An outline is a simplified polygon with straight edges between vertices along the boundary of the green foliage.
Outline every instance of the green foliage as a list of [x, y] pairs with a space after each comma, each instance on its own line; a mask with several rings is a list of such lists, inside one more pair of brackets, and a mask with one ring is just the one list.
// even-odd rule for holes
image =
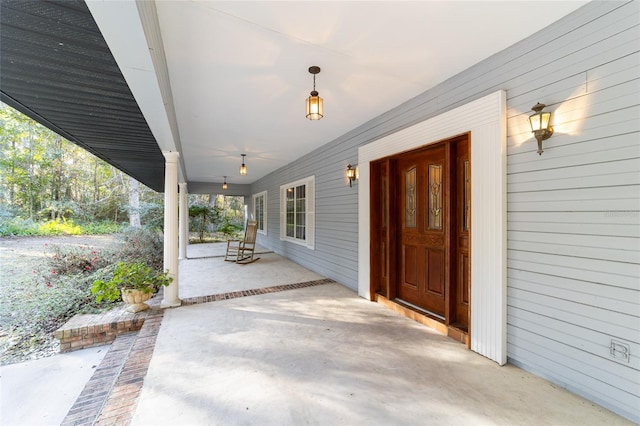
[[106, 221], [77, 224], [72, 220], [54, 220], [43, 222], [36, 222], [29, 219], [0, 217], [0, 236], [43, 236], [66, 235], [98, 235], [115, 233], [124, 229], [123, 225]]
[[53, 245], [53, 253], [49, 258], [49, 264], [51, 271], [58, 275], [81, 274], [88, 274], [102, 268], [107, 267], [113, 256], [108, 254], [110, 250], [100, 252], [93, 247], [85, 246], [65, 246]]
[[76, 225], [73, 220], [58, 219], [49, 221], [40, 224], [38, 228], [38, 235], [78, 235], [82, 234], [82, 230], [80, 226]]
[[15, 357], [17, 353], [25, 356], [47, 343], [52, 337], [52, 333], [71, 317], [78, 313], [96, 313], [114, 305], [105, 302], [97, 304], [90, 291], [91, 285], [94, 280], [106, 277], [114, 269], [104, 268], [89, 274], [79, 273], [57, 274], [48, 264], [47, 260], [32, 260], [32, 271], [20, 277], [3, 278], [3, 290], [0, 294], [0, 335], [13, 342], [6, 352], [2, 352], [0, 360]]
[[82, 234], [87, 235], [97, 235], [112, 234], [120, 232], [128, 228], [128, 224], [120, 224], [109, 221], [97, 221], [95, 222], [91, 222], [80, 225], [82, 229]]
[[[79, 310], [82, 305], [88, 302], [90, 295], [87, 291], [86, 282], [73, 276], [61, 277], [53, 277], [45, 282], [39, 283], [28, 292], [20, 294], [21, 300], [15, 298], [6, 304], [3, 302], [0, 315], [3, 325], [19, 328], [19, 332], [23, 337], [37, 335], [42, 331], [50, 332], [56, 329], [61, 320], [65, 320]], [[34, 285], [26, 283], [24, 285]], [[11, 298], [11, 294], [6, 297]]]
[[142, 291], [147, 294], [152, 293], [160, 287], [169, 285], [172, 280], [165, 271], [164, 273], [155, 271], [143, 262], [118, 262], [115, 267], [112, 278], [108, 280], [99, 279], [94, 282], [91, 291], [99, 304], [103, 299], [112, 302], [118, 300], [121, 290], [126, 289], [133, 289]]
[[217, 223], [222, 212], [220, 208], [216, 206], [202, 205], [191, 205], [189, 208], [190, 223], [190, 228], [196, 230], [198, 233], [200, 242], [206, 241], [204, 235], [207, 230], [208, 226]]
[[218, 231], [224, 234], [229, 239], [237, 238], [243, 229], [243, 227], [235, 223], [231, 223], [230, 219], [226, 216], [224, 219], [224, 224], [218, 228]]
[[[120, 300], [119, 291], [115, 298], [105, 297], [98, 301], [91, 291], [94, 282], [101, 280], [105, 282], [113, 280], [117, 262], [142, 264], [140, 268], [147, 277], [161, 274], [163, 260], [162, 235], [157, 232], [145, 229], [127, 229], [108, 247], [98, 249], [92, 246], [62, 245], [52, 244], [46, 246], [45, 258], [31, 260], [23, 275], [2, 277], [2, 291], [0, 291], [0, 338], [0, 360], [15, 359], [16, 354], [29, 354], [47, 344], [51, 339], [51, 333], [77, 313], [94, 313], [116, 306], [111, 300]], [[7, 341], [11, 342], [9, 349], [5, 346]], [[147, 267], [151, 272], [147, 273]]]
[[140, 210], [141, 222], [147, 228], [155, 230], [162, 230], [164, 226], [164, 205], [159, 199], [161, 194], [149, 194], [147, 198], [158, 201], [156, 202], [150, 202], [142, 201], [140, 204]]
[[163, 234], [157, 231], [145, 228], [129, 228], [117, 237], [124, 242], [116, 255], [116, 259], [132, 262], [139, 261], [145, 262], [148, 265], [157, 270], [162, 270], [164, 259], [164, 245]]
[[[124, 173], [10, 107], [0, 103], [0, 211], [12, 210], [12, 216], [36, 220], [74, 219], [79, 223], [108, 220], [116, 223], [128, 220], [126, 208], [128, 202], [129, 182]], [[160, 195], [141, 184], [140, 192], [142, 224], [162, 229], [162, 201]], [[14, 229], [10, 234], [27, 236], [30, 232], [18, 232]], [[144, 203], [149, 203], [145, 211]]]
[[40, 220], [45, 220], [49, 219], [54, 220], [64, 220], [73, 217], [75, 212], [76, 203], [69, 201], [49, 201], [49, 205], [37, 213]]
[[24, 236], [39, 235], [39, 224], [29, 219], [15, 218], [10, 218], [2, 217], [0, 220], [0, 236]]

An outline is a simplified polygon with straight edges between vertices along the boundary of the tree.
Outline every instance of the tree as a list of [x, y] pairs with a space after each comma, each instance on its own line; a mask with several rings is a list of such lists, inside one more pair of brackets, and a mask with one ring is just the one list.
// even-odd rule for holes
[[133, 177], [129, 177], [129, 218], [131, 227], [141, 227], [140, 216], [140, 205], [139, 182], [135, 179]]
[[[115, 221], [128, 219], [126, 205], [131, 194], [132, 225], [135, 226], [141, 222], [134, 217], [136, 213], [156, 227], [157, 217], [162, 215], [162, 209], [157, 200], [157, 193], [139, 184], [112, 166], [6, 105], [0, 103], [0, 210], [4, 215], [33, 219], [53, 219], [74, 217], [82, 221], [106, 220]], [[140, 203], [136, 204], [135, 195], [137, 190]]]
[[189, 216], [193, 218], [192, 225], [198, 232], [200, 241], [204, 242], [204, 234], [209, 223], [214, 223], [220, 218], [220, 211], [217, 207], [213, 207], [209, 205], [191, 205], [189, 208]]

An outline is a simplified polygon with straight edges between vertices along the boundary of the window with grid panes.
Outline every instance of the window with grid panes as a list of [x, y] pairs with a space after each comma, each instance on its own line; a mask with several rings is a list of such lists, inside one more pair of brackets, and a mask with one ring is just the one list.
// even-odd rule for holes
[[312, 249], [314, 248], [314, 191], [315, 181], [314, 176], [281, 186], [281, 230], [280, 235], [281, 239], [303, 245]]
[[267, 191], [264, 191], [253, 195], [253, 218], [257, 221], [258, 227], [258, 232], [267, 236]]

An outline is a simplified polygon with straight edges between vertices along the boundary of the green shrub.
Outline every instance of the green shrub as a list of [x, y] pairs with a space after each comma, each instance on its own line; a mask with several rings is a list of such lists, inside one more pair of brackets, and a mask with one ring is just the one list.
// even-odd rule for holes
[[224, 224], [218, 228], [218, 231], [224, 234], [228, 239], [237, 238], [241, 235], [243, 228], [242, 226], [234, 223], [231, 223], [228, 217], [224, 217]]
[[38, 226], [38, 235], [79, 235], [83, 233], [81, 227], [77, 225], [70, 219], [69, 220], [65, 219], [55, 219], [57, 220], [52, 220], [42, 223]]
[[76, 223], [72, 220], [57, 219], [44, 222], [36, 222], [29, 219], [24, 219], [17, 217], [0, 217], [0, 236], [44, 236], [67, 235], [95, 235], [110, 234], [122, 231], [128, 225], [123, 225], [110, 221], [104, 221], [84, 223]]
[[91, 274], [72, 274], [64, 275], [54, 274], [46, 268], [46, 262], [34, 264], [34, 276], [23, 279], [20, 284], [14, 286], [11, 291], [0, 292], [0, 321], [2, 332], [5, 336], [10, 336], [12, 343], [10, 350], [6, 354], [2, 354], [10, 357], [12, 353], [28, 354], [52, 339], [52, 333], [74, 315], [78, 313], [97, 313], [116, 305], [108, 302], [97, 303], [90, 291], [93, 280], [107, 276], [114, 271], [111, 266], [99, 270]]
[[118, 260], [131, 262], [138, 261], [142, 261], [157, 270], [162, 270], [164, 261], [164, 242], [162, 233], [146, 228], [129, 228], [118, 236], [123, 240], [122, 246], [116, 254]]
[[126, 224], [120, 224], [110, 221], [100, 221], [96, 222], [91, 222], [80, 225], [82, 226], [83, 234], [90, 235], [100, 235], [117, 233], [122, 231], [129, 226]]
[[38, 223], [28, 219], [24, 219], [17, 217], [8, 218], [3, 216], [0, 220], [0, 236], [27, 236], [38, 235], [39, 229], [39, 225]]
[[104, 249], [101, 251], [93, 247], [85, 246], [75, 247], [77, 246], [64, 246], [52, 245], [53, 254], [49, 258], [49, 265], [51, 270], [60, 275], [69, 274], [87, 274], [103, 268], [112, 262], [113, 254], [113, 249]]
[[96, 302], [100, 303], [103, 299], [112, 302], [120, 299], [121, 290], [126, 289], [139, 290], [148, 294], [152, 293], [161, 287], [169, 285], [172, 280], [165, 272], [154, 271], [152, 268], [143, 262], [118, 262], [113, 271], [113, 276], [109, 279], [99, 279], [94, 281], [91, 291], [96, 298]]
[[[106, 248], [98, 249], [88, 246], [75, 247], [71, 245], [63, 246], [49, 245], [46, 259], [34, 258], [32, 264], [33, 269], [29, 276], [11, 280], [10, 291], [0, 291], [0, 334], [6, 342], [11, 342], [8, 349], [1, 339], [0, 362], [18, 353], [25, 357], [52, 341], [51, 333], [77, 313], [96, 313], [115, 306], [121, 302], [109, 303], [106, 298], [98, 303], [91, 292], [93, 283], [98, 280], [107, 281], [113, 278], [117, 261], [134, 262], [142, 262], [156, 271], [163, 271], [163, 234], [145, 229], [136, 229], [130, 228], [119, 235], [121, 240]], [[19, 225], [13, 229], [24, 232], [29, 221], [20, 220], [12, 223]], [[2, 225], [6, 225], [10, 221], [2, 221]]]

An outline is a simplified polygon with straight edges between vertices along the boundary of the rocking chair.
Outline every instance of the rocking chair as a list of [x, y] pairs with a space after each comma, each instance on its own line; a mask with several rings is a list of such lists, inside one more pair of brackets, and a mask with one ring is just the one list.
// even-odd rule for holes
[[227, 243], [227, 248], [224, 260], [227, 261], [232, 261], [239, 264], [243, 264], [252, 263], [260, 258], [254, 258], [254, 252], [256, 244], [257, 226], [257, 221], [253, 220], [248, 220], [246, 224], [244, 238], [243, 240], [229, 240]]

